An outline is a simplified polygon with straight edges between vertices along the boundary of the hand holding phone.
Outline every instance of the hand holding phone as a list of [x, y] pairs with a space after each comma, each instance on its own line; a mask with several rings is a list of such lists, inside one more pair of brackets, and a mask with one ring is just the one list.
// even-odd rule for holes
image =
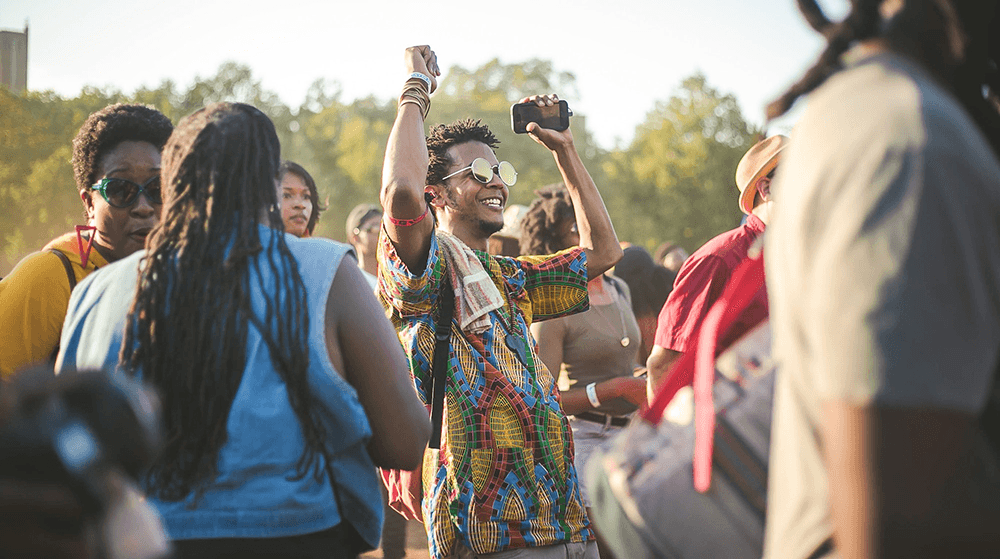
[[532, 101], [511, 105], [511, 121], [513, 131], [518, 134], [527, 133], [526, 127], [531, 122], [536, 122], [540, 127], [558, 131], [565, 131], [569, 126], [569, 117], [573, 114], [565, 100], [560, 100], [557, 104], [541, 106]]

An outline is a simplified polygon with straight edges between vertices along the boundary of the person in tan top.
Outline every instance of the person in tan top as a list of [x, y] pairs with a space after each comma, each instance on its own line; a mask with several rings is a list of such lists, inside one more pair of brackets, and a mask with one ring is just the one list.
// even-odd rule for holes
[[[623, 280], [602, 274], [587, 283], [592, 307], [584, 313], [531, 324], [530, 330], [538, 344], [538, 353], [548, 370], [557, 375], [563, 408], [569, 417], [575, 445], [574, 463], [578, 472], [585, 472], [585, 465], [596, 448], [610, 439], [628, 423], [630, 414], [645, 400], [646, 378], [634, 376], [641, 339], [639, 327], [632, 312], [628, 287]], [[554, 253], [577, 245], [579, 241], [573, 205], [566, 190], [558, 185], [538, 191], [522, 221], [520, 252], [525, 255]], [[589, 512], [591, 504], [585, 475], [580, 484], [583, 501]], [[598, 543], [602, 559], [613, 557], [598, 533]]]

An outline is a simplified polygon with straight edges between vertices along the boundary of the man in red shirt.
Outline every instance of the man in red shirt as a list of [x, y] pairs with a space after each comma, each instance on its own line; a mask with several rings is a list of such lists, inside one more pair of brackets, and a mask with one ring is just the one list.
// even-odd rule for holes
[[[736, 172], [736, 183], [740, 193], [738, 206], [748, 216], [741, 226], [716, 236], [692, 254], [680, 268], [670, 295], [659, 314], [654, 345], [647, 361], [648, 381], [647, 388], [650, 402], [670, 366], [680, 354], [694, 350], [697, 333], [706, 314], [721, 294], [733, 271], [747, 256], [750, 249], [763, 233], [773, 208], [770, 185], [782, 152], [789, 139], [781, 134], [759, 141], [741, 159]], [[718, 343], [718, 348], [724, 348], [765, 318], [768, 313], [766, 294], [762, 291], [751, 306]]]

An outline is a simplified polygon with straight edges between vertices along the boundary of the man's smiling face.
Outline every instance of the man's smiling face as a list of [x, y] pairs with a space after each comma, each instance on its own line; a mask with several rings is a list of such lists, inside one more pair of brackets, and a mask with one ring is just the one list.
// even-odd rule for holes
[[[478, 240], [483, 242], [503, 227], [503, 211], [510, 191], [496, 173], [486, 185], [475, 178], [470, 170], [466, 170], [445, 181], [445, 188], [441, 189], [441, 193], [447, 205], [439, 210], [442, 226], [472, 247]], [[484, 158], [492, 166], [498, 165], [497, 157], [491, 148], [485, 144], [473, 141], [452, 146], [447, 152], [452, 164], [447, 171], [446, 176], [469, 166], [475, 158]]]

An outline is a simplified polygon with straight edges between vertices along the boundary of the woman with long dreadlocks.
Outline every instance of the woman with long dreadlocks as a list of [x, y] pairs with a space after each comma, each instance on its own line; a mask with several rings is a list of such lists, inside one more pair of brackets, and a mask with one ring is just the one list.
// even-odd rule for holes
[[147, 490], [164, 519], [178, 557], [350, 557], [377, 545], [383, 516], [374, 467], [416, 468], [430, 433], [426, 412], [414, 393], [397, 338], [356, 265], [349, 261], [350, 246], [321, 239], [299, 239], [284, 233], [278, 201], [279, 145], [272, 122], [250, 105], [222, 103], [205, 108], [184, 119], [163, 149], [164, 220], [153, 232], [147, 250], [95, 273], [75, 289], [62, 339], [59, 370], [115, 364], [152, 384], [162, 397], [167, 441], [160, 458], [147, 475]]
[[831, 23], [813, 0], [798, 0], [808, 21], [830, 41], [816, 66], [770, 108], [770, 117], [784, 113], [800, 95], [810, 94], [774, 187], [781, 206], [765, 242], [775, 359], [783, 365], [777, 380], [770, 463], [765, 558], [1000, 557], [1000, 427], [996, 379], [1000, 354], [1000, 115], [998, 111], [1000, 35], [997, 0], [853, 0], [851, 13], [841, 22]]

